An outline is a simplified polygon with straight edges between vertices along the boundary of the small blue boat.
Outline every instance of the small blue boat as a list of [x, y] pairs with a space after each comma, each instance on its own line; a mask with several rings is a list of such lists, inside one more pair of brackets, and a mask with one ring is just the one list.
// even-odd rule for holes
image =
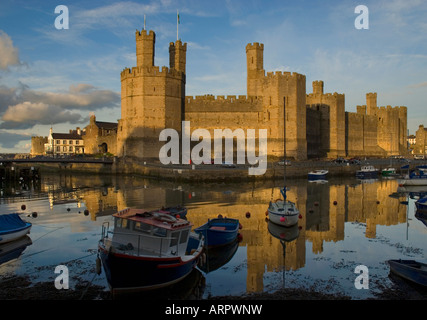
[[362, 166], [361, 169], [356, 171], [356, 177], [362, 179], [369, 178], [377, 178], [378, 174], [378, 169], [377, 169], [372, 166], [368, 165], [366, 166]]
[[238, 236], [238, 232], [240, 228], [240, 224], [238, 219], [226, 218], [217, 218], [213, 219], [209, 219], [207, 223], [195, 229], [194, 232], [198, 233], [203, 235], [205, 240], [205, 245], [209, 247], [225, 245], [235, 240]]
[[415, 202], [415, 203], [417, 210], [418, 211], [427, 212], [427, 196], [421, 198]]
[[0, 244], [16, 240], [28, 234], [32, 226], [32, 224], [21, 219], [18, 213], [12, 213], [8, 214], [0, 215]]
[[328, 170], [313, 170], [308, 173], [308, 179], [311, 180], [322, 180], [326, 179], [327, 173], [328, 175]]
[[395, 274], [405, 279], [425, 287], [427, 286], [427, 264], [422, 263], [414, 260], [404, 260], [398, 259], [400, 260], [389, 260], [388, 262], [390, 266], [390, 271]]

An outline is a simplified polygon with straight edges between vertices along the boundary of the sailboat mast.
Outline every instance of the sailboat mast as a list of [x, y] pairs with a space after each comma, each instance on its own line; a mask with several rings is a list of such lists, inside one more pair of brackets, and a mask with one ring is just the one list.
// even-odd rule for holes
[[[286, 97], [284, 97], [284, 109], [283, 107], [284, 113], [284, 136], [283, 140], [284, 150], [284, 187], [286, 190]], [[286, 191], [285, 189], [284, 191]]]

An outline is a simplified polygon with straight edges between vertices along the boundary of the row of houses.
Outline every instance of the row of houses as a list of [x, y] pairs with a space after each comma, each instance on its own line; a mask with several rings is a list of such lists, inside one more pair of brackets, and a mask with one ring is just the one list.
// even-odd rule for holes
[[53, 131], [53, 128], [51, 128], [48, 136], [40, 136], [32, 137], [31, 142], [31, 156], [43, 155], [50, 156], [68, 156], [72, 155], [108, 153], [115, 154], [117, 134], [117, 123], [96, 121], [96, 117], [92, 114], [89, 125], [82, 129], [78, 127], [74, 130], [71, 130], [67, 133], [58, 133]]

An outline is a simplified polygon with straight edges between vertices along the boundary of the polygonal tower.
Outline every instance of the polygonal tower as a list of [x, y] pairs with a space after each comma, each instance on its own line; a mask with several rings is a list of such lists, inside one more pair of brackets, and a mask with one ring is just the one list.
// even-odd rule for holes
[[121, 72], [121, 118], [118, 123], [117, 152], [118, 156], [129, 156], [152, 161], [159, 161], [159, 151], [164, 142], [159, 141], [160, 132], [164, 129], [175, 129], [179, 134], [181, 130], [181, 123], [184, 112], [185, 84], [186, 45], [178, 41], [174, 44], [170, 44], [170, 68], [166, 67], [160, 68], [154, 65], [155, 41], [155, 32], [143, 30], [140, 32], [136, 30], [136, 67], [126, 68]]

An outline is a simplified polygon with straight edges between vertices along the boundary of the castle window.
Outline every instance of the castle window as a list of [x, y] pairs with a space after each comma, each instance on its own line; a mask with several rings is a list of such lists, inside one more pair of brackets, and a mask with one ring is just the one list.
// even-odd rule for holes
[[71, 152], [73, 151], [73, 147], [71, 145], [69, 148], [70, 153]]
[[57, 153], [58, 152], [60, 152], [60, 147], [58, 145], [56, 148]]
[[66, 144], [66, 140], [63, 140], [63, 144]]
[[76, 139], [75, 144], [78, 145], [79, 143], [78, 139], [77, 141]]
[[56, 144], [60, 144], [60, 140], [56, 140]]
[[70, 139], [69, 144], [73, 144], [73, 141], [71, 140]]

